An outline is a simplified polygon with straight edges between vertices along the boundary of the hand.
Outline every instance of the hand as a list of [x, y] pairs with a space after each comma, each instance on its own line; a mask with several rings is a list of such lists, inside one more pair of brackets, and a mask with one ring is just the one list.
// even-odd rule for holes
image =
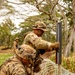
[[56, 43], [52, 43], [50, 46], [51, 49], [52, 47], [52, 50], [56, 50], [59, 49], [59, 42], [54, 42]]

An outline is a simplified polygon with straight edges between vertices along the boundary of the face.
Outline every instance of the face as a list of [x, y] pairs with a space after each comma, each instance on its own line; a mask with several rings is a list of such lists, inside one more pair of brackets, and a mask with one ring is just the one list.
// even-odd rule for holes
[[34, 33], [38, 36], [40, 37], [40, 35], [41, 37], [44, 32], [43, 30], [38, 29], [34, 29]]
[[17, 40], [16, 38], [16, 42], [19, 42], [18, 38]]

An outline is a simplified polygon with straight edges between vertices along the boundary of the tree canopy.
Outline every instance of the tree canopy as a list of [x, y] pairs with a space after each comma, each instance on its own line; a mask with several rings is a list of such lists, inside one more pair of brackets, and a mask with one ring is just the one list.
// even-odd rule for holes
[[[62, 27], [63, 33], [63, 52], [65, 56], [69, 56], [70, 52], [75, 52], [75, 37], [74, 39], [75, 35], [75, 28], [74, 30], [75, 26], [75, 1], [73, 0], [20, 0], [20, 2], [13, 2], [6, 0], [0, 0], [0, 9], [8, 9], [9, 11], [4, 14], [0, 14], [2, 16], [6, 16], [4, 15], [11, 14], [9, 15], [13, 14], [14, 16], [14, 12], [20, 13], [18, 11], [14, 11], [16, 10], [10, 5], [8, 4], [10, 3], [15, 4], [17, 6], [23, 5], [27, 3], [31, 5], [36, 7], [38, 11], [37, 11], [39, 14], [40, 15], [28, 17], [27, 19], [23, 18], [25, 19], [24, 22], [23, 22], [19, 24], [20, 28], [22, 28], [22, 29], [21, 33], [20, 33], [17, 35], [21, 37], [22, 40], [20, 41], [23, 41], [23, 38], [22, 38], [24, 34], [24, 33], [32, 30], [32, 25], [36, 22], [34, 21], [40, 20], [44, 21], [46, 23], [49, 30], [50, 31], [46, 32], [44, 36], [42, 37], [49, 41], [55, 41], [55, 34], [50, 33], [52, 32], [56, 32], [56, 26], [57, 22], [61, 21], [63, 26], [62, 25], [63, 29]], [[8, 26], [4, 26], [3, 28], [5, 28], [5, 30], [3, 29], [2, 29], [3, 24], [1, 27], [0, 25], [0, 31], [2, 31], [0, 34], [3, 34], [0, 36], [2, 40], [2, 35], [6, 35], [2, 32], [5, 32], [6, 31], [6, 34], [11, 34], [12, 28], [11, 26], [14, 24], [12, 22], [11, 25], [9, 20], [8, 24], [5, 24]], [[18, 14], [20, 15], [24, 15], [25, 18], [27, 16], [24, 14]], [[21, 36], [19, 35], [23, 35]], [[10, 24], [10, 27], [9, 25]]]

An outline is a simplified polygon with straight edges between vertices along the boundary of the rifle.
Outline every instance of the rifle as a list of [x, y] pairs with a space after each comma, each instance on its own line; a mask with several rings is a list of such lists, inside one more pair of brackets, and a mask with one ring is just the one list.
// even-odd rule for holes
[[36, 56], [34, 62], [34, 72], [39, 72], [40, 70], [40, 65], [42, 62], [43, 58], [40, 57], [40, 53], [41, 55], [45, 53], [45, 50], [43, 49], [39, 49], [37, 50], [36, 48]]
[[60, 45], [59, 48], [60, 49], [56, 51], [56, 64], [58, 64], [58, 75], [61, 75], [61, 68], [60, 64], [61, 66], [62, 56], [62, 23], [60, 22], [58, 22], [57, 25], [56, 29], [57, 29], [56, 33], [57, 31], [56, 37], [56, 41], [58, 41]]

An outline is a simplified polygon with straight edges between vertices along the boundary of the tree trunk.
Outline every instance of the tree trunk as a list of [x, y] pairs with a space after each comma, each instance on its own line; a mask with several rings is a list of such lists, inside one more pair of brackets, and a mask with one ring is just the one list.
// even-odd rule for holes
[[73, 11], [72, 9], [73, 13], [73, 21], [74, 29], [74, 33], [73, 40], [74, 38], [74, 43], [73, 48], [75, 53], [75, 0], [72, 1], [72, 5]]
[[69, 37], [69, 42], [66, 47], [64, 54], [65, 57], [68, 57], [70, 54], [72, 45], [74, 32], [74, 28], [73, 30], [72, 28], [70, 38]]
[[74, 50], [73, 50], [75, 54], [75, 31], [74, 32], [74, 36], [73, 39], [74, 37], [74, 41], [73, 44], [74, 42], [73, 48]]
[[68, 33], [67, 24], [67, 18], [65, 14], [64, 13], [64, 12], [59, 4], [58, 3], [58, 7], [60, 10], [63, 18], [64, 30], [65, 34], [64, 32], [65, 35], [64, 36], [63, 49], [63, 55], [65, 52], [66, 44], [68, 43], [68, 39], [67, 41], [68, 37]]
[[72, 6], [73, 18], [73, 25], [71, 34], [69, 39], [69, 43], [67, 45], [65, 50], [65, 54], [64, 54], [66, 57], [69, 56], [69, 55], [71, 51], [72, 43], [73, 45], [73, 50], [75, 53], [75, 0], [72, 1]]

